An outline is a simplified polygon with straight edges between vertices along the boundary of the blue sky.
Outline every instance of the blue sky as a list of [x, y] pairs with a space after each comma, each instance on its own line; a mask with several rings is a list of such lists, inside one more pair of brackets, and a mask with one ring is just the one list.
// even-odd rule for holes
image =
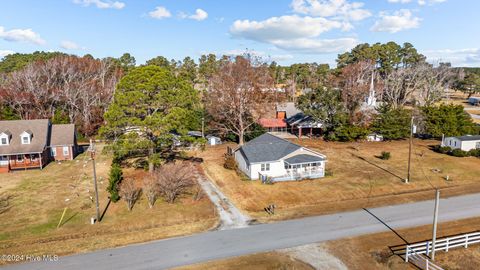
[[348, 50], [357, 44], [394, 41], [398, 43], [410, 42], [433, 62], [449, 61], [458, 66], [480, 66], [480, 15], [480, 1], [474, 0], [253, 0], [48, 0], [17, 0], [13, 1], [1, 0], [0, 5], [0, 57], [12, 52], [59, 51], [80, 55], [90, 53], [96, 57], [119, 56], [125, 52], [131, 53], [140, 64], [153, 57], [162, 55], [168, 58], [183, 59], [186, 55], [196, 59], [204, 53], [229, 54], [241, 53], [247, 49], [265, 58], [285, 64], [300, 62], [313, 62], [334, 64], [337, 54]]

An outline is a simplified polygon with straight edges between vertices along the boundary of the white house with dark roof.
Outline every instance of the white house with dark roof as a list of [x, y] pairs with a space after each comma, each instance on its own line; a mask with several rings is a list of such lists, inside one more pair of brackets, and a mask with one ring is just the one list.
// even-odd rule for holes
[[265, 133], [235, 150], [234, 153], [239, 169], [248, 176], [252, 180], [264, 177], [268, 177], [275, 181], [284, 181], [321, 178], [325, 176], [325, 170], [326, 156], [314, 151], [268, 133]]
[[7, 172], [18, 169], [42, 168], [48, 164], [51, 160], [71, 160], [77, 155], [77, 146], [76, 141], [75, 128], [73, 124], [63, 125], [52, 125], [48, 119], [41, 119], [37, 120], [22, 120], [0, 121], [0, 172]]
[[446, 137], [443, 142], [443, 145], [446, 146], [450, 147], [453, 149], [460, 149], [464, 151], [469, 151], [473, 149], [480, 149], [480, 135], [471, 136], [469, 135], [465, 135], [467, 136], [450, 137]]

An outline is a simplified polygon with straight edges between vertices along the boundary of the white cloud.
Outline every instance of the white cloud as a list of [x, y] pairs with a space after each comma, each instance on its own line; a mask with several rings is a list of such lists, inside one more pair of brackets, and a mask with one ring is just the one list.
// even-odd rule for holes
[[295, 15], [289, 16], [273, 17], [263, 21], [238, 20], [234, 22], [229, 31], [235, 36], [261, 41], [283, 39], [287, 38], [289, 39], [307, 37], [314, 37], [318, 36], [322, 33], [329, 31], [333, 29], [338, 29], [342, 27], [342, 23], [323, 18], [301, 17]]
[[291, 51], [296, 51], [304, 53], [324, 53], [339, 52], [347, 50], [353, 47], [358, 43], [356, 39], [352, 38], [346, 38], [322, 40], [318, 38], [322, 33], [335, 29], [342, 29], [345, 25], [341, 22], [319, 17], [314, 18], [309, 16], [303, 17], [295, 15], [287, 16], [273, 17], [263, 21], [237, 20], [230, 28], [230, 32], [234, 37], [243, 38], [273, 45], [278, 48]]
[[430, 50], [426, 50], [422, 52], [427, 57], [428, 61], [433, 63], [446, 62], [450, 62], [454, 66], [463, 66], [467, 67], [474, 66], [480, 66], [480, 48], [467, 48], [465, 49], [448, 49]]
[[411, 11], [406, 9], [400, 9], [402, 10], [396, 11], [392, 14], [385, 12], [380, 12], [380, 19], [376, 21], [371, 30], [375, 32], [385, 32], [394, 33], [402, 31], [419, 27], [421, 19], [417, 17], [414, 17]]
[[79, 46], [79, 45], [72, 41], [66, 40], [62, 41], [61, 40], [60, 46], [61, 48], [69, 50], [75, 50], [84, 49], [84, 47]]
[[244, 50], [240, 50], [236, 49], [237, 50], [232, 50], [226, 51], [221, 55], [233, 56], [249, 54], [255, 56], [259, 57], [268, 62], [269, 61], [274, 61], [278, 62], [290, 60], [294, 58], [293, 55], [287, 54], [276, 54], [270, 55], [263, 51], [259, 51], [249, 50], [248, 49]]
[[195, 14], [192, 15], [188, 17], [188, 18], [199, 21], [202, 21], [208, 18], [208, 13], [205, 11], [201, 9], [196, 9]]
[[323, 39], [319, 39], [299, 38], [297, 39], [276, 40], [272, 42], [275, 46], [282, 49], [287, 50], [303, 53], [321, 54], [326, 53], [334, 53], [347, 51], [355, 47], [359, 42], [357, 39], [353, 38]]
[[148, 13], [150, 17], [157, 19], [160, 19], [167, 18], [171, 17], [171, 14], [169, 10], [162, 6], [157, 6], [154, 11], [152, 11]]
[[346, 0], [293, 0], [291, 4], [293, 11], [297, 13], [304, 14], [312, 16], [327, 17], [335, 17], [342, 18], [348, 21], [359, 21], [369, 17], [372, 15], [370, 11], [366, 9], [363, 9], [364, 3], [358, 2], [354, 2], [350, 3]]
[[421, 5], [432, 5], [434, 4], [446, 2], [448, 0], [418, 0], [418, 4]]
[[102, 9], [122, 9], [125, 7], [125, 3], [117, 1], [103, 0], [76, 0], [72, 1], [76, 4], [79, 4], [85, 6], [95, 5], [97, 8]]
[[15, 52], [11, 50], [0, 50], [0, 59], [10, 54], [14, 54]]
[[13, 29], [6, 31], [4, 27], [0, 26], [0, 38], [11, 42], [27, 42], [42, 45], [46, 44], [45, 40], [42, 39], [38, 33], [36, 33], [31, 29]]
[[[418, 4], [423, 6], [424, 5], [432, 5], [434, 4], [446, 2], [448, 0], [418, 0], [417, 2]], [[414, 0], [388, 0], [389, 3], [399, 3], [403, 4], [410, 3]]]

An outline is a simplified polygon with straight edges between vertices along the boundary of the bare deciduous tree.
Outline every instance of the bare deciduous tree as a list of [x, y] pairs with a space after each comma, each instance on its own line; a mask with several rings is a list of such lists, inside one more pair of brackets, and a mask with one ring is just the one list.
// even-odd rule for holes
[[84, 134], [91, 135], [103, 121], [103, 115], [112, 98], [117, 83], [121, 76], [120, 70], [114, 66], [112, 60], [97, 60], [87, 57], [65, 56], [60, 56], [44, 61], [39, 61], [29, 64], [23, 69], [8, 74], [0, 86], [0, 101], [10, 107], [23, 119], [52, 118], [58, 109], [67, 115], [71, 123], [76, 123]]
[[190, 163], [186, 162], [178, 162], [176, 163], [168, 163], [161, 166], [156, 172], [156, 176], [158, 187], [159, 192], [164, 198], [168, 203], [174, 203], [177, 198], [195, 185], [195, 169]]
[[430, 105], [440, 100], [445, 90], [451, 82], [454, 75], [450, 67], [443, 65], [435, 67], [427, 63], [422, 63], [405, 68], [397, 69], [387, 74], [384, 83], [384, 97], [386, 102], [396, 108], [404, 106], [408, 102], [415, 102], [421, 106]]
[[142, 190], [146, 197], [150, 208], [152, 208], [157, 198], [159, 191], [159, 190], [157, 181], [158, 180], [150, 175], [149, 176], [143, 179], [143, 183]]
[[375, 66], [372, 61], [361, 61], [345, 66], [342, 70], [335, 83], [341, 91], [342, 100], [349, 115], [349, 119], [352, 124], [358, 122], [359, 115], [358, 111], [368, 95]]
[[125, 200], [127, 204], [128, 210], [131, 211], [140, 194], [141, 189], [136, 186], [135, 180], [131, 178], [126, 178], [128, 179], [124, 179], [120, 185], [120, 194], [121, 198]]
[[273, 80], [266, 64], [262, 63], [251, 57], [247, 57], [237, 56], [234, 61], [222, 61], [218, 70], [210, 80], [208, 89], [206, 95], [206, 106], [209, 113], [212, 116], [214, 125], [225, 132], [232, 132], [238, 136], [240, 145], [244, 144], [244, 135], [246, 130], [252, 125], [257, 122], [260, 117], [266, 110], [266, 106], [273, 97], [274, 89]]

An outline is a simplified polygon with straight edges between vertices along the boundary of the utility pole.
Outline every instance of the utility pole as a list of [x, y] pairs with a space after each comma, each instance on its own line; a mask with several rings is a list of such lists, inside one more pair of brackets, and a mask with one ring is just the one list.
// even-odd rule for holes
[[92, 139], [90, 139], [90, 149], [89, 149], [91, 156], [93, 168], [93, 180], [95, 192], [96, 210], [96, 222], [100, 222], [99, 202], [98, 197], [98, 191], [96, 173], [95, 154], [95, 147], [93, 143]]
[[431, 258], [433, 262], [435, 258], [436, 239], [437, 230], [438, 214], [439, 204], [440, 190], [436, 188], [435, 207], [434, 211], [433, 228], [432, 247], [432, 254]]
[[408, 164], [408, 168], [407, 177], [405, 183], [409, 183], [411, 179], [411, 158], [413, 139], [413, 132], [414, 124], [413, 126], [414, 121], [414, 117], [413, 114], [411, 118], [410, 133], [409, 151]]
[[205, 138], [204, 133], [204, 118], [202, 115], [202, 138]]

